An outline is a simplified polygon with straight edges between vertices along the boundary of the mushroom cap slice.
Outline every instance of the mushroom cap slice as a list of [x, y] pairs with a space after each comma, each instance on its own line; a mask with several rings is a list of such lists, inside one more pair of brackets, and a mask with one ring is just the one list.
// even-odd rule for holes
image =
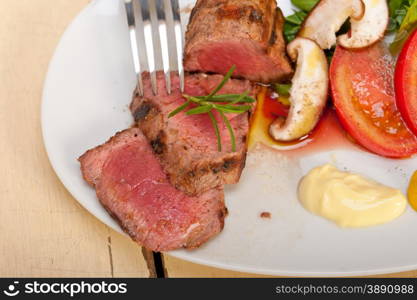
[[345, 34], [338, 37], [338, 41], [340, 45], [346, 48], [363, 48], [371, 45], [383, 38], [386, 29], [389, 23], [389, 12], [388, 5], [386, 0], [362, 0], [365, 5], [365, 15], [359, 20], [351, 20], [351, 30], [349, 34]]
[[365, 12], [365, 7], [362, 0], [321, 0], [313, 9], [309, 14], [302, 25], [300, 30], [298, 36], [311, 39], [317, 42], [322, 49], [329, 49], [336, 44], [336, 34], [349, 17], [353, 20], [358, 20], [362, 18]]
[[314, 41], [304, 38], [298, 37], [287, 46], [287, 51], [292, 60], [297, 61], [297, 67], [292, 82], [292, 86], [290, 92], [290, 99], [291, 105], [288, 116], [285, 121], [279, 118], [272, 123], [270, 127], [270, 134], [275, 140], [282, 141], [290, 141], [298, 139], [309, 133], [316, 125], [321, 115], [327, 100], [328, 92], [328, 65], [326, 57], [322, 49]]

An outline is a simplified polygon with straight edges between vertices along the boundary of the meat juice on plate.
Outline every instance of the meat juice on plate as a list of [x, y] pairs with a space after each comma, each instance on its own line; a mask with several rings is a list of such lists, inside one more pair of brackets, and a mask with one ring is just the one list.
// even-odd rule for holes
[[249, 136], [249, 150], [253, 149], [257, 143], [261, 143], [286, 155], [295, 158], [304, 155], [331, 149], [355, 147], [346, 133], [340, 126], [333, 108], [329, 107], [326, 108], [317, 126], [312, 132], [298, 140], [289, 142], [280, 142], [275, 140], [270, 136], [269, 131], [270, 124], [277, 118], [285, 118], [288, 113], [289, 107], [283, 104], [288, 101], [282, 95], [280, 100], [277, 95], [269, 89], [263, 87], [257, 98], [257, 106], [251, 120], [251, 126]]

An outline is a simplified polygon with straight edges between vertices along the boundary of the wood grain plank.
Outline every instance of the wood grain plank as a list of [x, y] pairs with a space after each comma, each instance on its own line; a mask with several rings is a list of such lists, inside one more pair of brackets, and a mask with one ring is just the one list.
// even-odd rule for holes
[[0, 149], [0, 233], [2, 240], [0, 244], [0, 276], [9, 276], [13, 277], [28, 276], [87, 277], [94, 276], [111, 277], [126, 276], [149, 277], [149, 272], [140, 248], [125, 237], [108, 228], [82, 208], [71, 196], [56, 177], [49, 163], [42, 141], [40, 122], [40, 107], [43, 83], [49, 61], [60, 37], [68, 24], [89, 1], [85, 0], [1, 0], [0, 5]]
[[186, 278], [190, 277], [203, 278], [255, 278], [253, 277], [262, 278], [267, 278], [272, 276], [265, 275], [261, 275], [238, 272], [205, 266], [198, 264], [193, 263], [176, 258], [167, 254], [163, 254], [164, 262], [164, 266], [166, 270], [167, 277], [174, 278]]
[[[216, 268], [201, 265], [185, 261], [166, 254], [164, 254], [164, 265], [169, 277], [174, 278], [194, 277], [205, 278], [262, 278], [266, 278], [270, 277], [279, 278], [279, 276], [270, 276], [257, 274], [237, 272]], [[417, 278], [417, 271], [409, 271], [405, 272], [368, 276], [364, 277], [389, 278]]]

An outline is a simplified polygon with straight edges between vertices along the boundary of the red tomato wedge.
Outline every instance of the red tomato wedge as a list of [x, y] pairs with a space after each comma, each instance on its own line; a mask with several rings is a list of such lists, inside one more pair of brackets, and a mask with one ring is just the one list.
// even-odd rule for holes
[[392, 58], [381, 42], [370, 47], [353, 51], [337, 46], [330, 68], [330, 78], [333, 101], [339, 118], [344, 128], [357, 142], [370, 151], [383, 156], [394, 158], [409, 157], [417, 152], [417, 137], [410, 131], [402, 120], [401, 115], [396, 106], [393, 79], [394, 64]]
[[404, 45], [397, 62], [395, 73], [395, 82], [396, 102], [404, 120], [413, 133], [417, 135], [417, 29], [410, 37]]

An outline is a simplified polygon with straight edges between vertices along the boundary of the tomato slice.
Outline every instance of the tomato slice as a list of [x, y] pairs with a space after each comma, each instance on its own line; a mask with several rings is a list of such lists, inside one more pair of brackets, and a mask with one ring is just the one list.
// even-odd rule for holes
[[407, 157], [417, 153], [417, 137], [406, 127], [396, 106], [393, 79], [394, 62], [381, 42], [370, 47], [353, 51], [337, 46], [330, 68], [330, 78], [333, 101], [339, 118], [344, 128], [357, 142], [370, 151], [383, 156], [395, 158]]
[[417, 135], [417, 31], [416, 29], [405, 44], [398, 59], [395, 72], [395, 82], [396, 102], [404, 120], [413, 133]]

